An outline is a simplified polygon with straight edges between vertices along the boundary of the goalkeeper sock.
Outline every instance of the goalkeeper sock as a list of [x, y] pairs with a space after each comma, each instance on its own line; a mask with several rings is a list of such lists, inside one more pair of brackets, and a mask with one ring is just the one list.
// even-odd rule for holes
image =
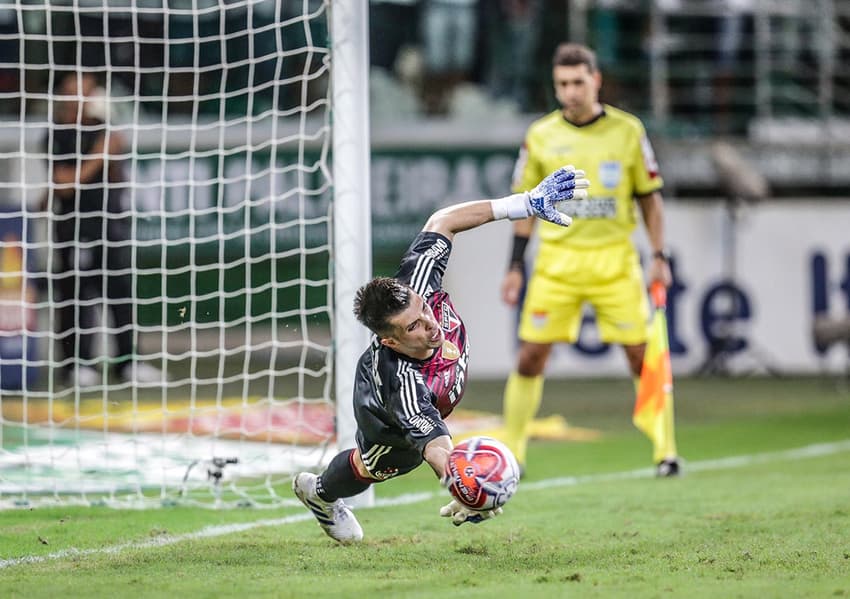
[[351, 462], [351, 458], [354, 449], [338, 453], [332, 460], [324, 472], [318, 477], [316, 489], [318, 495], [323, 501], [332, 502], [340, 498], [352, 497], [366, 490], [371, 484], [358, 477]]
[[504, 393], [504, 400], [503, 411], [505, 426], [505, 442], [513, 452], [521, 466], [526, 463], [527, 444], [531, 422], [538, 410], [542, 400], [544, 381], [543, 375], [528, 377], [512, 372], [507, 381]]

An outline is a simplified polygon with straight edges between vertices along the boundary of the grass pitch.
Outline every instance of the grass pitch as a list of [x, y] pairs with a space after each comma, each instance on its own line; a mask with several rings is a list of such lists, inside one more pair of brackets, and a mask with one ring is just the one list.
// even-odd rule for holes
[[[543, 413], [563, 413], [573, 425], [601, 429], [602, 439], [587, 443], [534, 443], [530, 450], [528, 475], [500, 518], [478, 525], [454, 527], [436, 514], [447, 498], [427, 468], [375, 488], [381, 506], [356, 512], [367, 535], [362, 545], [342, 548], [325, 536], [299, 503], [271, 511], [214, 511], [179, 507], [145, 511], [71, 507], [0, 511], [0, 597], [35, 599], [43, 597], [495, 597], [850, 597], [850, 396], [845, 381], [809, 379], [694, 379], [677, 381], [676, 403], [680, 452], [687, 459], [686, 476], [672, 481], [651, 477], [649, 443], [630, 426], [631, 384], [627, 381], [547, 381]], [[500, 411], [501, 382], [472, 381], [463, 406]]]

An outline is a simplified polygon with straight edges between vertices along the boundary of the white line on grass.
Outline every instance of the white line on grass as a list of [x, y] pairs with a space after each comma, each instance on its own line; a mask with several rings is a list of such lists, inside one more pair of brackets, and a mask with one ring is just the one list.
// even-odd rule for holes
[[[0, 569], [21, 565], [38, 563], [75, 557], [85, 557], [91, 555], [115, 555], [124, 551], [163, 547], [187, 541], [217, 537], [263, 527], [280, 526], [313, 519], [309, 512], [280, 518], [205, 527], [195, 532], [176, 535], [165, 535], [139, 542], [128, 542], [108, 547], [85, 549], [70, 548], [45, 555], [34, 555], [0, 560]], [[687, 463], [687, 472], [694, 472], [731, 469], [759, 464], [824, 456], [850, 451], [850, 439], [842, 441], [810, 445], [794, 449], [691, 462]], [[654, 468], [641, 468], [636, 470], [568, 477], [562, 477], [522, 484], [523, 492], [601, 482], [654, 477]], [[444, 492], [423, 492], [376, 500], [374, 505], [365, 509], [421, 503], [442, 496]]]

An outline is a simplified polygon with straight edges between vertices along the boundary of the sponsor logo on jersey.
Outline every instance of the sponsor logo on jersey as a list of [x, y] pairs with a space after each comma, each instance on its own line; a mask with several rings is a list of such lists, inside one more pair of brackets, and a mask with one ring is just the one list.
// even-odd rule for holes
[[599, 180], [601, 184], [610, 189], [616, 188], [622, 177], [622, 164], [618, 161], [602, 161], [599, 166]]
[[460, 326], [461, 322], [458, 316], [453, 311], [447, 302], [442, 302], [441, 307], [441, 327], [446, 332], [451, 332], [455, 330]]
[[448, 340], [444, 340], [442, 347], [442, 358], [449, 360], [457, 360], [460, 356], [460, 350], [455, 344]]
[[421, 414], [414, 414], [409, 420], [410, 423], [421, 431], [424, 435], [430, 434], [434, 429], [436, 425], [434, 423], [430, 418]]
[[559, 207], [560, 211], [574, 218], [591, 219], [612, 219], [616, 217], [617, 211], [617, 206], [616, 199], [612, 197], [594, 197], [578, 202], [566, 202]]
[[436, 239], [432, 246], [422, 253], [423, 255], [429, 258], [438, 259], [444, 256], [448, 251], [448, 246], [447, 242], [443, 239], [439, 238], [440, 239]]
[[465, 385], [466, 370], [468, 365], [468, 344], [467, 344], [456, 363], [455, 370], [455, 379], [453, 387], [449, 390], [448, 397], [451, 404], [453, 405], [459, 401], [463, 393]]

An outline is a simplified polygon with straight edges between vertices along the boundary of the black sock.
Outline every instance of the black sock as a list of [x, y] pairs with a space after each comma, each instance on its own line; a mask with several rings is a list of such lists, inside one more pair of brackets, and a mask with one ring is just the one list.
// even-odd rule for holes
[[366, 490], [372, 484], [357, 477], [353, 466], [350, 460], [354, 449], [341, 452], [334, 457], [326, 469], [317, 479], [317, 493], [322, 500], [332, 502], [339, 498], [344, 498], [354, 496]]

